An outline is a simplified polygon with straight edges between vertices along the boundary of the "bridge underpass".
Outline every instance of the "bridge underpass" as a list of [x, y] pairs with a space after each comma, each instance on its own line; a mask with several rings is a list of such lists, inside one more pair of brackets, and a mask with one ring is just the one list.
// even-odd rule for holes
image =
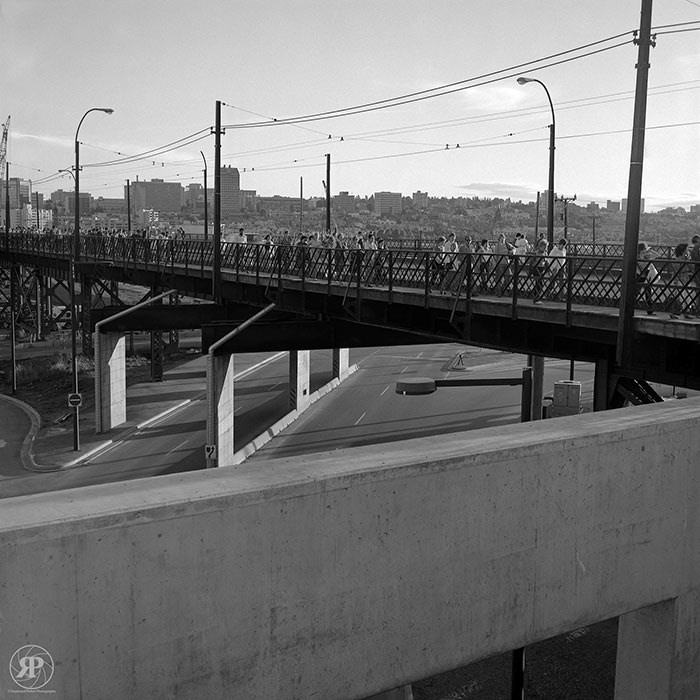
[[[694, 699], [700, 695], [700, 599], [697, 465], [700, 461], [700, 399], [543, 421], [534, 432], [531, 425], [513, 425], [506, 434], [499, 428], [393, 443], [379, 457], [375, 447], [336, 451], [293, 459], [265, 460], [233, 470], [214, 470], [5, 500], [0, 519], [0, 603], [5, 615], [0, 653], [7, 657], [29, 639], [50, 651], [57, 664], [51, 688], [67, 697], [135, 696], [357, 699], [620, 615], [615, 697]], [[33, 575], [37, 561], [43, 562], [41, 578]]]

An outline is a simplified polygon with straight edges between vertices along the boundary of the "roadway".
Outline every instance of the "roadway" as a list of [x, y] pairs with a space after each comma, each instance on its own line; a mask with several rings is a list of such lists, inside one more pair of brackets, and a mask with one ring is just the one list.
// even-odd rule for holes
[[[251, 458], [295, 455], [398, 440], [414, 437], [493, 426], [505, 426], [520, 419], [520, 389], [516, 387], [476, 387], [465, 389], [441, 389], [432, 396], [406, 397], [395, 394], [395, 381], [402, 376], [465, 376], [485, 378], [520, 376], [526, 358], [494, 351], [448, 343], [432, 345], [353, 349], [349, 359], [360, 368], [338, 389], [326, 395]], [[190, 402], [182, 408], [112, 444], [75, 467], [41, 475], [35, 474], [4, 481], [4, 496], [43, 490], [54, 490], [200, 469], [205, 467], [204, 446], [206, 439], [205, 360], [201, 356], [166, 374], [166, 380], [186, 383]], [[254, 353], [235, 356], [235, 443], [242, 447], [286, 414], [288, 397], [288, 353]], [[311, 392], [330, 380], [331, 351], [313, 351], [311, 365]], [[545, 391], [551, 390], [554, 380], [568, 378], [569, 362], [552, 360], [546, 363]], [[593, 367], [579, 364], [575, 376], [583, 382], [584, 402], [592, 399]], [[450, 369], [460, 351], [464, 357], [464, 370]]]

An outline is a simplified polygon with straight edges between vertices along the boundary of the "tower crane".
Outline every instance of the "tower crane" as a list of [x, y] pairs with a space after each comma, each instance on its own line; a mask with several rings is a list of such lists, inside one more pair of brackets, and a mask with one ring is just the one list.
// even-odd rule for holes
[[10, 123], [10, 117], [9, 114], [7, 120], [2, 126], [2, 137], [0, 143], [0, 176], [4, 173], [4, 169], [6, 160], [6, 156], [8, 135]]

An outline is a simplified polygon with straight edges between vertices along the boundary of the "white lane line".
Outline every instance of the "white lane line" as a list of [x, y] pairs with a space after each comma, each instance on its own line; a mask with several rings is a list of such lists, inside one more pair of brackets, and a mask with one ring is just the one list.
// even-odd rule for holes
[[417, 358], [418, 359], [420, 359], [422, 357], [423, 353], [423, 351], [422, 351], [418, 353]]
[[355, 421], [354, 425], [357, 425], [362, 421], [366, 414], [366, 412], [362, 412], [364, 413]]
[[408, 368], [406, 365], [405, 367], [403, 367], [400, 373], [404, 373]]
[[268, 364], [286, 355], [286, 351], [281, 351], [262, 361], [244, 370], [239, 373], [234, 375], [233, 379], [235, 380], [240, 379], [250, 374]]
[[380, 397], [384, 395], [386, 392], [391, 386], [391, 384], [390, 384], [386, 386], [384, 390], [380, 393]]
[[177, 450], [187, 444], [188, 440], [186, 439], [176, 446], [167, 452], [166, 451], [166, 456], [169, 455]]

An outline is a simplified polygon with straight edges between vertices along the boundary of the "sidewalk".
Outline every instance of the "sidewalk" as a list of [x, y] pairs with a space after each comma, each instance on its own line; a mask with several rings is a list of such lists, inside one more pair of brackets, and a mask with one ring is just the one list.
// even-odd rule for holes
[[127, 387], [127, 421], [113, 430], [97, 435], [95, 431], [95, 414], [93, 406], [82, 407], [80, 414], [80, 450], [73, 451], [73, 421], [72, 414], [64, 421], [57, 425], [46, 426], [37, 434], [36, 428], [28, 445], [25, 465], [29, 470], [39, 472], [54, 471], [74, 466], [112, 443], [125, 438], [132, 433], [189, 403], [203, 394], [205, 381], [205, 358], [199, 355], [164, 373], [162, 382], [141, 382]]

